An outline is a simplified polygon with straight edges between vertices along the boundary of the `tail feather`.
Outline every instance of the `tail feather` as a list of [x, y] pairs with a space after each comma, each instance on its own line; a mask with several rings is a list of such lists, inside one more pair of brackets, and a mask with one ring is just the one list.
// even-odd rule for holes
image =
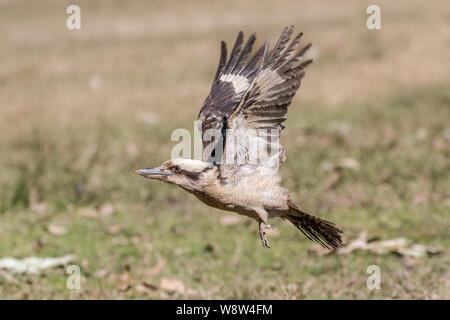
[[341, 246], [342, 242], [341, 235], [340, 235], [343, 231], [336, 227], [334, 223], [314, 216], [309, 214], [302, 211], [294, 204], [290, 202], [289, 206], [293, 212], [284, 218], [288, 219], [292, 223], [309, 239], [313, 241], [318, 243], [324, 247], [330, 249], [335, 249]]

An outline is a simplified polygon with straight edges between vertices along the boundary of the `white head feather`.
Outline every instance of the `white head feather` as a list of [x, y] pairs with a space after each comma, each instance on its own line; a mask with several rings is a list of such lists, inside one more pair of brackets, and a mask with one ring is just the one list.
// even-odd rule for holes
[[191, 159], [177, 158], [176, 159], [172, 159], [167, 161], [166, 163], [170, 163], [172, 166], [176, 165], [180, 166], [181, 169], [191, 172], [201, 172], [208, 168], [211, 168], [213, 165], [209, 163], [203, 161]]

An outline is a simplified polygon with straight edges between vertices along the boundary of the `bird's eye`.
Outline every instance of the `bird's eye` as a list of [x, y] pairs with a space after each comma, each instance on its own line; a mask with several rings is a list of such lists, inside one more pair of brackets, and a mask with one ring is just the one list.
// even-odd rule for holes
[[172, 167], [171, 170], [173, 173], [177, 173], [181, 172], [181, 170], [180, 166], [176, 165]]

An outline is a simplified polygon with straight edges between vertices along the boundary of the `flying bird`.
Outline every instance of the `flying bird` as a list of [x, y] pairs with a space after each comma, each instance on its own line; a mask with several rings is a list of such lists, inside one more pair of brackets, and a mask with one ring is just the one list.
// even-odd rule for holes
[[290, 221], [308, 238], [329, 249], [334, 249], [341, 245], [341, 230], [333, 223], [307, 213], [300, 209], [291, 199], [287, 190], [280, 185], [281, 178], [278, 173], [279, 164], [285, 160], [285, 153], [279, 140], [288, 109], [298, 89], [305, 74], [305, 68], [313, 61], [303, 58], [311, 43], [298, 49], [302, 32], [291, 40], [294, 27], [284, 29], [274, 47], [270, 50], [268, 38], [252, 55], [252, 49], [257, 37], [253, 33], [245, 43], [242, 31], [238, 35], [229, 57], [226, 43], [222, 41], [220, 59], [210, 92], [203, 104], [200, 111], [197, 124], [202, 134], [204, 161], [189, 159], [170, 159], [158, 167], [137, 170], [136, 173], [150, 179], [154, 179], [177, 185], [195, 196], [209, 206], [247, 216], [257, 221], [263, 247], [270, 247], [266, 234], [266, 230], [273, 227], [268, 220], [277, 217]]

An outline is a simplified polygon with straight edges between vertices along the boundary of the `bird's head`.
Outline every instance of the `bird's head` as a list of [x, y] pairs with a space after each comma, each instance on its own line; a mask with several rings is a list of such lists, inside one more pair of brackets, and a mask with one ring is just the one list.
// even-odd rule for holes
[[157, 167], [137, 170], [136, 173], [146, 178], [160, 180], [166, 182], [175, 184], [189, 191], [200, 191], [207, 183], [211, 183], [211, 180], [217, 178], [218, 168], [214, 165], [203, 161], [187, 159], [172, 159], [164, 162], [161, 166]]

